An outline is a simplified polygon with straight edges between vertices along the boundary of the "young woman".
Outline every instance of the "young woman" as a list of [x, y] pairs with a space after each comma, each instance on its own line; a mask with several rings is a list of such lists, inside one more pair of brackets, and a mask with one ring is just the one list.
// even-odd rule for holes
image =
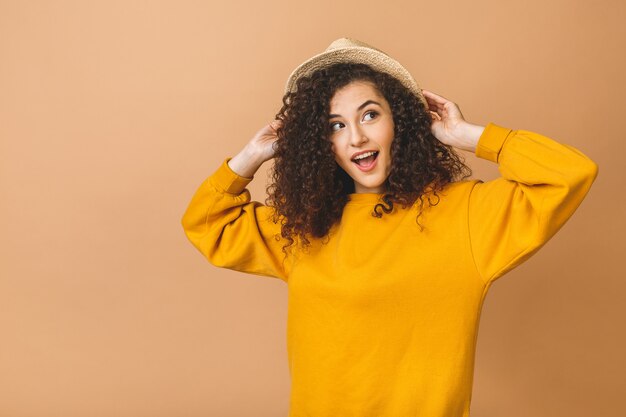
[[[400, 64], [383, 52], [355, 39], [341, 38], [294, 70], [288, 80], [282, 108], [273, 122], [261, 128], [239, 154], [227, 158], [198, 188], [181, 221], [188, 239], [214, 266], [280, 279], [288, 284], [288, 357], [292, 383], [289, 416], [453, 417], [469, 415], [477, 333], [482, 305], [491, 283], [529, 258], [551, 238], [572, 215], [587, 194], [598, 173], [598, 166], [576, 148], [531, 131], [514, 130], [492, 123], [482, 126], [467, 122], [454, 102], [420, 87]], [[471, 173], [454, 148], [467, 151], [498, 164], [501, 177], [492, 181], [467, 180]], [[265, 206], [252, 200], [246, 187], [261, 164], [274, 158], [273, 174]]]

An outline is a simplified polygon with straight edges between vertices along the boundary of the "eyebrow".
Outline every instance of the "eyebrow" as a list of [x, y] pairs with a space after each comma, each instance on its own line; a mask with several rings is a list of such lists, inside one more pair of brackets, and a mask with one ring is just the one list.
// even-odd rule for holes
[[[375, 104], [381, 107], [382, 107], [381, 104], [373, 100], [367, 100], [357, 108], [357, 111], [359, 111], [369, 104]], [[341, 115], [335, 114], [330, 114], [328, 118], [341, 117]]]

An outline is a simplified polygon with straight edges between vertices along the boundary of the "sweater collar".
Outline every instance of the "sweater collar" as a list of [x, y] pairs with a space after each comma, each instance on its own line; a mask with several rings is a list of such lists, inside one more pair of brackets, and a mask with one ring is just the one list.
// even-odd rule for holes
[[384, 195], [384, 193], [348, 193], [349, 200], [347, 204], [356, 203], [363, 203], [368, 204], [382, 202], [382, 198]]

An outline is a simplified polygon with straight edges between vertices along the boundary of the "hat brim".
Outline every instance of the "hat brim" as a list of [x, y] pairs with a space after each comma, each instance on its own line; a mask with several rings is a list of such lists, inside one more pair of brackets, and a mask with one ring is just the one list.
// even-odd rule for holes
[[352, 46], [347, 48], [340, 48], [318, 54], [310, 58], [294, 69], [288, 78], [285, 87], [285, 93], [297, 91], [296, 82], [302, 77], [307, 76], [320, 69], [338, 63], [359, 63], [366, 64], [376, 70], [389, 74], [397, 79], [416, 96], [421, 100], [427, 111], [429, 108], [428, 103], [423, 95], [419, 86], [408, 70], [402, 66], [399, 62], [387, 55], [374, 49], [365, 47]]

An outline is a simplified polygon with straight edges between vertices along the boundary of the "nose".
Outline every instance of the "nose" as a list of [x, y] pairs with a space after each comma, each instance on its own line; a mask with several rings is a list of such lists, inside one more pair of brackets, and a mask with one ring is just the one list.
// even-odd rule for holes
[[357, 124], [352, 128], [350, 140], [351, 144], [355, 147], [359, 147], [364, 143], [368, 141], [368, 139], [365, 134], [365, 132], [360, 128], [362, 127], [358, 124]]

